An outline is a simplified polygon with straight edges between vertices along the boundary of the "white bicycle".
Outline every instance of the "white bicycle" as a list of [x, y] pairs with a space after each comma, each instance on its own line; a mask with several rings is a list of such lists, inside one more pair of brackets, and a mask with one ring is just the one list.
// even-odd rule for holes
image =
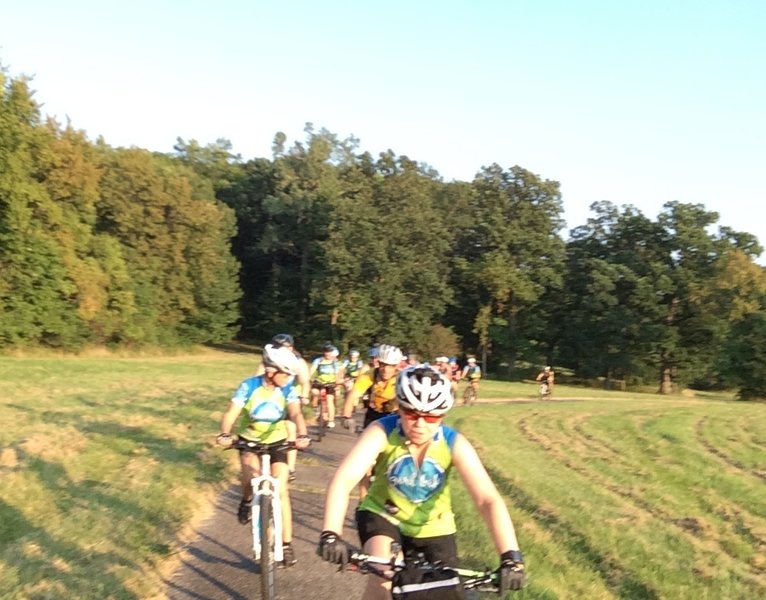
[[276, 598], [276, 586], [275, 581], [276, 565], [284, 560], [283, 551], [283, 531], [282, 514], [278, 480], [271, 475], [271, 451], [289, 450], [295, 448], [295, 443], [285, 440], [268, 444], [236, 437], [227, 449], [235, 449], [256, 454], [260, 462], [260, 473], [251, 479], [254, 495], [252, 503], [252, 531], [254, 560], [260, 564], [261, 584], [261, 597], [265, 600], [272, 600]]

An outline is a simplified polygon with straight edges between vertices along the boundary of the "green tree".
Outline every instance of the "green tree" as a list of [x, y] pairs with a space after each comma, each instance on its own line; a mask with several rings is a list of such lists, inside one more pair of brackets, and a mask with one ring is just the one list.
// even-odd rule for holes
[[496, 362], [504, 361], [511, 373], [517, 358], [528, 358], [538, 353], [535, 347], [548, 342], [548, 331], [539, 325], [550, 318], [538, 309], [538, 302], [546, 293], [562, 287], [564, 244], [558, 234], [563, 225], [561, 199], [558, 182], [546, 180], [518, 166], [505, 171], [496, 164], [483, 169], [474, 179], [472, 201], [464, 215], [467, 226], [458, 233], [453, 281], [461, 302], [473, 304], [472, 331], [457, 330], [467, 340], [472, 332], [484, 351], [491, 345]]
[[40, 124], [39, 110], [25, 79], [12, 79], [0, 68], [0, 345], [42, 343], [59, 346], [78, 344], [83, 335], [82, 323], [69, 305], [77, 288], [67, 272], [62, 250], [53, 232], [63, 226], [63, 217], [59, 206], [53, 202], [38, 177], [39, 156], [49, 150], [50, 135]]

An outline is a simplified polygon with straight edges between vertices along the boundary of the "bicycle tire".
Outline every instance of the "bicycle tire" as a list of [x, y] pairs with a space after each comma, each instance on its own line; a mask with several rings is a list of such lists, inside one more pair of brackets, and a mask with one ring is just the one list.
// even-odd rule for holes
[[260, 542], [261, 546], [260, 559], [261, 591], [261, 597], [265, 600], [272, 600], [276, 599], [275, 580], [276, 568], [272, 543], [273, 543], [273, 526], [271, 497], [265, 494], [259, 496], [259, 504], [260, 512], [259, 516]]
[[469, 383], [467, 388], [465, 390], [463, 396], [463, 405], [471, 406], [475, 402], [476, 398], [476, 394], [474, 390], [472, 385]]

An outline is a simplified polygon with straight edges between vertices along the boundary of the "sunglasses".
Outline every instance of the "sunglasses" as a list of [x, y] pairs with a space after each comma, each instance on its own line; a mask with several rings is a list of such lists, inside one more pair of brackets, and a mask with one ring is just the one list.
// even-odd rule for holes
[[409, 420], [417, 421], [421, 417], [428, 423], [433, 424], [438, 422], [443, 417], [440, 415], [423, 414], [413, 410], [400, 406], [400, 410], [402, 411], [402, 415]]

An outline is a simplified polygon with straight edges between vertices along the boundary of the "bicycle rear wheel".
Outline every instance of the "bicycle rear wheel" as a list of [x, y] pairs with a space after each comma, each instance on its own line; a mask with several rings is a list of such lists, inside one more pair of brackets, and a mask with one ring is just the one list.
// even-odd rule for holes
[[468, 405], [469, 406], [473, 404], [475, 400], [476, 396], [475, 390], [474, 390], [473, 386], [469, 383], [467, 388], [465, 390], [463, 396], [463, 401], [464, 405]]
[[261, 597], [265, 600], [274, 600], [276, 597], [275, 582], [275, 575], [276, 567], [274, 559], [273, 546], [273, 531], [272, 508], [271, 497], [265, 494], [259, 496], [260, 513], [259, 516], [260, 542], [261, 546], [260, 559], [261, 583]]

